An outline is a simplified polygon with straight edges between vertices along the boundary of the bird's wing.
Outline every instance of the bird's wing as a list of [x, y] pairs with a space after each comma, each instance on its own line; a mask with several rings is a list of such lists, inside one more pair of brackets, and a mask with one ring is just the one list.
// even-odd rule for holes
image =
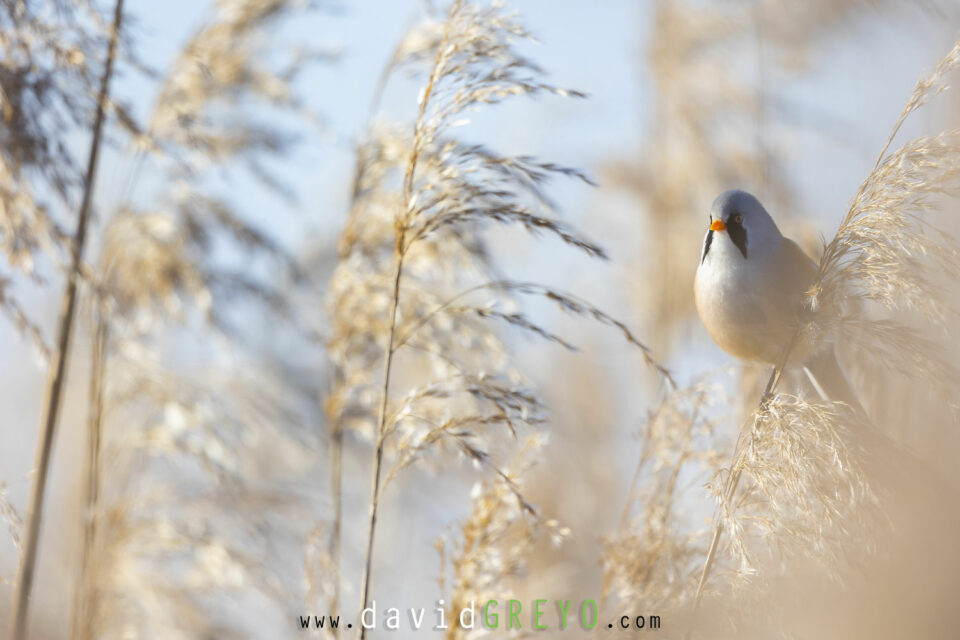
[[783, 243], [786, 271], [784, 275], [786, 279], [785, 285], [791, 293], [796, 292], [798, 297], [810, 287], [817, 271], [817, 265], [803, 250], [797, 243], [785, 237]]
[[880, 429], [870, 418], [864, 409], [835, 358], [832, 350], [826, 350], [808, 361], [804, 369], [811, 383], [824, 401], [841, 401], [850, 406], [860, 419], [847, 422], [848, 436], [847, 445], [854, 447], [868, 470], [870, 483], [876, 483], [883, 492], [893, 490], [912, 500], [922, 500], [933, 495], [939, 495], [955, 502], [960, 501], [960, 493], [915, 452]]
[[752, 315], [756, 320], [755, 332], [776, 344], [771, 348], [771, 352], [779, 354], [789, 341], [791, 336], [797, 325], [803, 295], [808, 289], [816, 273], [816, 265], [794, 241], [784, 238], [782, 248], [777, 254], [776, 260], [764, 268], [757, 286], [751, 287], [752, 291], [744, 302], [750, 305]]

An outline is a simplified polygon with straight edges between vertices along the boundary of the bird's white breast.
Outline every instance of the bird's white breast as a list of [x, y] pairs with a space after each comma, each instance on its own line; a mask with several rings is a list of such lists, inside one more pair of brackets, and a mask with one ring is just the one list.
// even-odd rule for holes
[[791, 252], [782, 250], [782, 243], [791, 242], [780, 237], [765, 246], [756, 242], [748, 244], [748, 257], [744, 258], [725, 232], [715, 232], [710, 248], [697, 270], [695, 281], [695, 301], [700, 317], [712, 339], [724, 350], [740, 359], [776, 363], [795, 324], [798, 297], [804, 285], [797, 285], [810, 274], [808, 264], [789, 265]]

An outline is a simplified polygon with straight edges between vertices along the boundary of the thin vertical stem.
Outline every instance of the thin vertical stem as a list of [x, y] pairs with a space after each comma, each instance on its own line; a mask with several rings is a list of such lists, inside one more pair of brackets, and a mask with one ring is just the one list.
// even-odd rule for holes
[[[404, 256], [402, 249], [398, 243], [395, 274], [391, 306], [389, 334], [384, 358], [383, 383], [377, 431], [376, 449], [372, 474], [368, 532], [365, 560], [360, 613], [368, 607], [375, 534], [379, 502], [385, 429], [390, 382], [394, 352], [394, 344], [396, 333], [396, 323]], [[362, 622], [359, 626], [359, 638], [365, 640], [366, 630]]]
[[[396, 261], [389, 319], [389, 329], [383, 368], [383, 386], [381, 392], [381, 401], [376, 436], [376, 448], [372, 473], [368, 533], [363, 575], [361, 605], [359, 615], [368, 607], [369, 599], [375, 532], [378, 512], [388, 400], [397, 329], [397, 319], [402, 275], [405, 255], [408, 249], [406, 234], [412, 209], [416, 172], [424, 141], [424, 129], [428, 107], [434, 89], [443, 72], [443, 64], [448, 36], [446, 31], [438, 47], [431, 72], [420, 101], [410, 156], [407, 162], [403, 183], [402, 199], [403, 207], [395, 223], [396, 233], [395, 253]], [[457, 0], [450, 8], [448, 22], [461, 8], [463, 0]], [[365, 640], [367, 631], [360, 620], [358, 638]]]
[[637, 488], [642, 471], [649, 458], [649, 447], [651, 439], [651, 427], [656, 417], [656, 413], [648, 419], [648, 425], [645, 431], [640, 454], [632, 476], [626, 501], [621, 516], [619, 526], [619, 530], [623, 530], [627, 527], [629, 520], [632, 506], [637, 492]]
[[[339, 611], [340, 597], [340, 552], [342, 532], [342, 466], [343, 428], [338, 420], [333, 426], [331, 437], [330, 465], [331, 469], [331, 489], [334, 510], [333, 517], [333, 527], [329, 544], [329, 553], [330, 559], [333, 564], [333, 593], [330, 603], [330, 611], [335, 612]], [[333, 636], [338, 637], [338, 629], [332, 629]]]
[[98, 305], [96, 318], [89, 390], [87, 473], [86, 492], [84, 496], [82, 550], [79, 573], [75, 589], [71, 639], [88, 640], [92, 637], [90, 625], [91, 618], [95, 616], [96, 606], [95, 580], [90, 580], [90, 571], [94, 570], [91, 561], [96, 538], [101, 484], [101, 453], [104, 386], [107, 362], [106, 358], [109, 335], [109, 325], [104, 310]]
[[[340, 598], [341, 547], [342, 533], [342, 483], [343, 479], [342, 464], [344, 429], [341, 420], [337, 417], [329, 416], [331, 426], [331, 446], [330, 455], [331, 477], [331, 490], [334, 508], [333, 527], [329, 544], [329, 555], [334, 567], [334, 579], [333, 594], [330, 604], [331, 611], [338, 611]], [[367, 119], [368, 129], [378, 108], [388, 81], [395, 66], [391, 63], [383, 71], [376, 87]], [[358, 150], [351, 191], [350, 210], [354, 208], [361, 197], [365, 169], [360, 151]], [[332, 629], [333, 636], [338, 637], [339, 629]]]
[[24, 640], [27, 634], [29, 601], [33, 583], [49, 466], [69, 356], [83, 250], [87, 234], [88, 222], [110, 82], [122, 17], [123, 0], [116, 0], [106, 59], [97, 100], [97, 107], [88, 160], [84, 180], [82, 197], [72, 249], [72, 262], [57, 321], [56, 348], [53, 354], [46, 387], [46, 399], [37, 448], [34, 474], [30, 495], [23, 555], [13, 593], [10, 626], [10, 640]]

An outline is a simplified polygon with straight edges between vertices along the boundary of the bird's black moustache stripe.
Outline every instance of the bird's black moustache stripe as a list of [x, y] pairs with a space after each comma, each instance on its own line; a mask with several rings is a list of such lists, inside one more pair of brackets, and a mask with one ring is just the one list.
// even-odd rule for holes
[[705, 237], [704, 244], [702, 252], [701, 261], [701, 265], [706, 257], [711, 245], [713, 239], [714, 231], [709, 229]]
[[[731, 240], [740, 251], [745, 259], [747, 258], [747, 234], [746, 230], [741, 223], [737, 223], [732, 217], [726, 224], [726, 231], [730, 236]], [[701, 264], [703, 263], [710, 249], [715, 232], [711, 229], [707, 233], [705, 237], [701, 258]]]
[[726, 224], [726, 229], [730, 236], [731, 240], [740, 251], [745, 259], [747, 258], [747, 234], [746, 230], [741, 223], [737, 223], [732, 217]]

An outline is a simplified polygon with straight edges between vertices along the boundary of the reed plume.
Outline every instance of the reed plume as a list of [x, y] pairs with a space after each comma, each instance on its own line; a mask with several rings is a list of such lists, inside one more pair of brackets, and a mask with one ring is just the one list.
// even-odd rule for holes
[[[217, 626], [208, 620], [210, 601], [237, 595], [259, 600], [260, 612], [287, 607], [296, 597], [266, 567], [272, 563], [243, 536], [260, 536], [269, 514], [305, 503], [288, 484], [250, 461], [248, 445], [273, 432], [273, 446], [283, 448], [304, 437], [306, 419], [295, 406], [304, 396], [265, 388], [285, 375], [251, 345], [243, 357], [266, 375], [255, 390], [239, 379], [230, 382], [212, 374], [201, 384], [170, 364], [170, 350], [206, 335], [210, 352], [240, 354], [244, 330], [235, 323], [237, 309], [258, 309], [283, 321], [275, 329], [304, 338], [310, 331], [292, 322], [291, 286], [301, 277], [292, 255], [216, 189], [210, 176], [227, 168], [252, 173], [270, 192], [288, 196], [285, 187], [263, 167], [266, 160], [289, 150], [291, 136], [252, 110], [252, 105], [295, 116], [301, 109], [290, 84], [310, 61], [310, 56], [285, 56], [286, 44], [264, 38], [266, 31], [299, 14], [299, 3], [265, 0], [217, 3], [213, 18], [195, 31], [160, 83], [156, 104], [148, 124], [128, 123], [139, 151], [125, 184], [125, 205], [112, 216], [102, 236], [93, 307], [97, 348], [92, 364], [85, 527], [74, 607], [74, 633], [81, 638], [117, 635], [135, 619], [171, 618], [168, 633], [196, 633]], [[162, 177], [161, 192], [148, 208], [138, 204], [138, 179], [144, 167], [157, 167]], [[239, 266], [214, 257], [215, 249], [228, 243], [265, 266], [266, 277], [258, 277], [249, 263]], [[141, 436], [118, 435], [112, 427], [123, 415]], [[137, 508], [139, 491], [149, 495], [160, 518]], [[190, 577], [161, 570], [167, 561], [192, 567]], [[306, 534], [291, 527], [271, 529], [277, 540]], [[183, 472], [181, 481], [164, 477], [162, 461]], [[130, 485], [130, 491], [102, 491], [106, 481]], [[213, 578], [225, 566], [232, 572], [229, 581]], [[226, 514], [248, 510], [245, 524]], [[181, 432], [187, 423], [194, 433], [192, 441]], [[176, 494], [195, 496], [178, 505]], [[182, 580], [193, 581], [194, 587], [176, 588]], [[159, 570], [163, 580], [149, 577]]]
[[[642, 350], [651, 366], [660, 367], [626, 326], [577, 297], [536, 284], [489, 278], [492, 257], [483, 232], [493, 224], [518, 226], [533, 234], [548, 234], [592, 257], [605, 258], [604, 250], [553, 216], [544, 185], [550, 177], [560, 175], [591, 182], [581, 171], [525, 156], [506, 156], [452, 136], [468, 111], [515, 97], [548, 94], [582, 98], [582, 94], [542, 82], [540, 69], [514, 47], [530, 35], [499, 7], [459, 1], [451, 5], [421, 95], [412, 137], [390, 132], [366, 147], [355, 191], [357, 204], [341, 241], [341, 261], [330, 284], [334, 329], [329, 347], [343, 381], [328, 402], [335, 416], [351, 417], [374, 441], [368, 533], [362, 585], [361, 609], [369, 603], [374, 544], [381, 489], [404, 468], [438, 450], [451, 450], [505, 479], [492, 451], [500, 446], [497, 431], [516, 436], [522, 427], [543, 420], [542, 402], [522, 384], [490, 324], [490, 319], [569, 348], [573, 344], [513, 308], [512, 297], [532, 296], [551, 301], [563, 311], [611, 325]], [[416, 379], [401, 396], [395, 392], [395, 356], [407, 360], [405, 375]], [[387, 446], [395, 450], [393, 467], [384, 473]], [[376, 360], [383, 362], [379, 375], [374, 373]], [[420, 363], [426, 372], [410, 368]]]
[[[44, 257], [58, 266], [67, 261], [71, 240], [70, 232], [60, 218], [63, 207], [69, 207], [83, 180], [83, 169], [67, 143], [67, 137], [78, 128], [88, 128], [89, 112], [96, 108], [96, 94], [90, 89], [103, 70], [100, 64], [106, 45], [100, 31], [75, 28], [74, 20], [93, 16], [87, 3], [3, 2], [0, 6], [0, 41], [3, 50], [0, 59], [0, 105], [0, 203], [3, 213], [0, 217], [0, 248], [6, 266], [39, 284], [44, 282]], [[39, 329], [20, 306], [14, 293], [10, 273], [0, 276], [0, 308], [21, 332], [27, 335], [45, 355], [49, 352]]]
[[641, 449], [617, 532], [603, 540], [604, 599], [613, 599], [618, 605], [636, 610], [656, 609], [666, 614], [680, 609], [691, 596], [710, 534], [692, 514], [697, 506], [691, 495], [697, 485], [685, 478], [709, 479], [726, 460], [717, 449], [717, 406], [724, 396], [721, 386], [706, 375], [664, 395], [659, 405], [650, 411], [641, 435]]
[[[556, 547], [570, 532], [556, 521], [538, 517], [521, 497], [522, 479], [541, 452], [543, 444], [539, 437], [533, 436], [525, 441], [513, 460], [505, 467], [503, 475], [495, 475], [476, 484], [471, 493], [472, 508], [469, 517], [460, 525], [458, 535], [452, 542], [443, 537], [438, 539], [437, 546], [445, 567], [449, 566], [449, 575], [441, 573], [441, 592], [449, 576], [451, 583], [447, 611], [449, 629], [444, 634], [448, 640], [465, 639], [487, 635], [488, 631], [479, 627], [479, 620], [474, 620], [473, 629], [465, 629], [460, 622], [460, 612], [474, 605], [475, 615], [479, 615], [475, 606], [495, 600], [501, 603], [517, 596], [515, 584], [522, 583], [529, 570], [529, 557], [539, 541], [544, 540]], [[520, 630], [509, 630], [506, 637], [519, 637], [524, 633]]]

